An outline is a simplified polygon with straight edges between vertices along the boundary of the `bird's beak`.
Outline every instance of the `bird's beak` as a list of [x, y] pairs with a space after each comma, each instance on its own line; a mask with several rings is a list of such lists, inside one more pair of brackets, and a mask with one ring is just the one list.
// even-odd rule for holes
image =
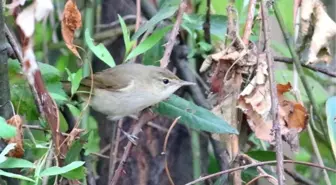
[[180, 84], [183, 86], [196, 85], [196, 83], [192, 82], [184, 81], [180, 81]]

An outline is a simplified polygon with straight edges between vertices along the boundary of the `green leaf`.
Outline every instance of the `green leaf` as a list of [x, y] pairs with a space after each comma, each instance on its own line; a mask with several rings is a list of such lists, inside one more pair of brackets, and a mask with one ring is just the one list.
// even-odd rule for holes
[[55, 166], [48, 168], [41, 172], [40, 177], [49, 176], [60, 175], [71, 171], [82, 166], [85, 162], [83, 161], [76, 161], [62, 167]]
[[109, 52], [106, 48], [102, 43], [100, 43], [97, 45], [94, 44], [93, 40], [90, 36], [89, 30], [87, 28], [85, 31], [85, 41], [91, 51], [101, 60], [106, 64], [111, 67], [111, 68], [115, 66], [115, 62], [113, 58]]
[[178, 10], [178, 6], [174, 5], [176, 6], [172, 6], [160, 9], [149, 21], [139, 28], [137, 32], [132, 36], [132, 39], [133, 41], [136, 40], [144, 33], [148, 30], [153, 30], [155, 25], [165, 19], [172, 17], [177, 10]]
[[0, 163], [0, 168], [4, 169], [5, 168], [35, 168], [36, 166], [31, 162], [27, 160], [18, 158], [7, 158], [4, 162]]
[[[210, 25], [211, 25], [210, 29], [210, 33], [215, 36], [223, 40], [224, 40], [225, 35], [227, 27], [227, 17], [223, 15], [211, 15], [210, 18]], [[203, 32], [203, 24], [205, 20], [205, 15], [191, 14], [184, 14], [183, 17], [182, 27], [190, 32], [194, 31], [198, 31]]]
[[25, 176], [21, 175], [8, 172], [6, 172], [2, 170], [0, 170], [0, 176], [5, 176], [11, 178], [19, 179], [29, 181], [34, 182], [34, 180]]
[[60, 175], [62, 175], [62, 176], [67, 178], [68, 179], [82, 179], [86, 177], [86, 168], [84, 166], [80, 166], [80, 167], [66, 173]]
[[73, 144], [71, 146], [66, 155], [65, 162], [66, 164], [70, 164], [72, 162], [79, 159], [78, 158], [78, 157], [81, 151], [83, 146], [87, 141], [89, 137], [89, 132], [81, 136], [80, 139], [75, 140]]
[[[313, 97], [319, 105], [325, 103], [328, 97], [329, 96], [327, 91], [326, 91], [322, 85], [313, 78], [309, 76], [305, 76], [308, 78], [310, 89], [312, 91]], [[277, 83], [281, 83], [283, 84], [289, 82], [292, 84], [293, 84], [293, 72], [289, 70], [276, 70], [275, 74], [275, 78]], [[305, 90], [300, 80], [299, 85], [299, 89], [301, 93], [302, 101], [305, 102], [309, 102], [309, 100]], [[292, 96], [286, 96], [290, 99], [293, 99], [294, 101], [294, 97]]]
[[124, 42], [125, 44], [125, 56], [127, 56], [127, 55], [130, 51], [135, 42], [134, 40], [133, 43], [130, 39], [130, 34], [128, 29], [124, 21], [120, 15], [118, 13], [118, 18], [122, 29]]
[[256, 160], [261, 161], [267, 161], [276, 160], [276, 153], [271, 151], [265, 151], [259, 150], [257, 151], [250, 151], [246, 153], [249, 156]]
[[181, 116], [180, 122], [193, 129], [206, 131], [214, 133], [225, 133], [238, 134], [238, 132], [235, 128], [231, 127], [228, 123], [215, 115], [208, 110], [198, 106], [186, 100], [175, 95], [171, 95], [168, 100], [160, 102], [158, 106], [154, 107], [154, 111], [155, 111], [170, 118], [174, 119], [179, 116]]
[[8, 124], [7, 124], [6, 120], [2, 117], [0, 115], [0, 138], [7, 139], [14, 137], [16, 134], [16, 129], [15, 127]]
[[80, 83], [83, 78], [83, 69], [81, 68], [75, 73], [71, 73], [66, 67], [66, 70], [68, 74], [68, 79], [71, 83], [71, 93], [72, 95], [75, 94], [78, 89], [80, 85]]
[[126, 59], [126, 61], [141, 54], [142, 54], [150, 49], [163, 38], [166, 33], [171, 29], [171, 26], [168, 26], [156, 31], [142, 42], [133, 50], [131, 52]]
[[336, 96], [333, 96], [328, 99], [326, 103], [326, 109], [327, 121], [329, 137], [334, 156], [336, 159]]

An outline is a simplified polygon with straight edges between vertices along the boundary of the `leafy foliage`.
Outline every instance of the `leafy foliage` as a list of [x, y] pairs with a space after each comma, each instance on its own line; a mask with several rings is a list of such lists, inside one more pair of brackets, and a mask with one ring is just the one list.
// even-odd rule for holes
[[238, 134], [238, 131], [226, 122], [209, 111], [190, 102], [184, 99], [174, 95], [173, 95], [167, 100], [159, 103], [159, 104], [154, 110], [159, 113], [168, 117], [174, 119], [179, 116], [181, 116], [179, 121], [189, 127], [197, 130], [201, 130], [216, 133], [227, 133]]

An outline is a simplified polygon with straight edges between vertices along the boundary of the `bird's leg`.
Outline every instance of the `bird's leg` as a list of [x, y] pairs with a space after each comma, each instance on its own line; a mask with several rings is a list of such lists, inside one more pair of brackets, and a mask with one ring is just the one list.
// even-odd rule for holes
[[133, 143], [135, 145], [137, 145], [137, 141], [136, 140], [140, 139], [136, 136], [128, 133], [121, 128], [119, 128], [123, 134], [127, 137], [129, 141]]

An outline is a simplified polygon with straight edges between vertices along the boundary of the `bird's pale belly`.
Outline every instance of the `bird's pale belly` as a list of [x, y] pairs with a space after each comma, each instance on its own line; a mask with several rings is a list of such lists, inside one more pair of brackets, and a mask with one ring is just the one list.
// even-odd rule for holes
[[93, 96], [90, 104], [93, 109], [107, 115], [109, 119], [116, 120], [126, 116], [134, 114], [144, 109], [145, 108], [157, 103], [161, 100], [156, 99], [153, 94], [149, 92], [139, 92], [135, 94], [133, 93], [121, 92], [113, 92], [105, 90], [100, 89], [96, 89]]

